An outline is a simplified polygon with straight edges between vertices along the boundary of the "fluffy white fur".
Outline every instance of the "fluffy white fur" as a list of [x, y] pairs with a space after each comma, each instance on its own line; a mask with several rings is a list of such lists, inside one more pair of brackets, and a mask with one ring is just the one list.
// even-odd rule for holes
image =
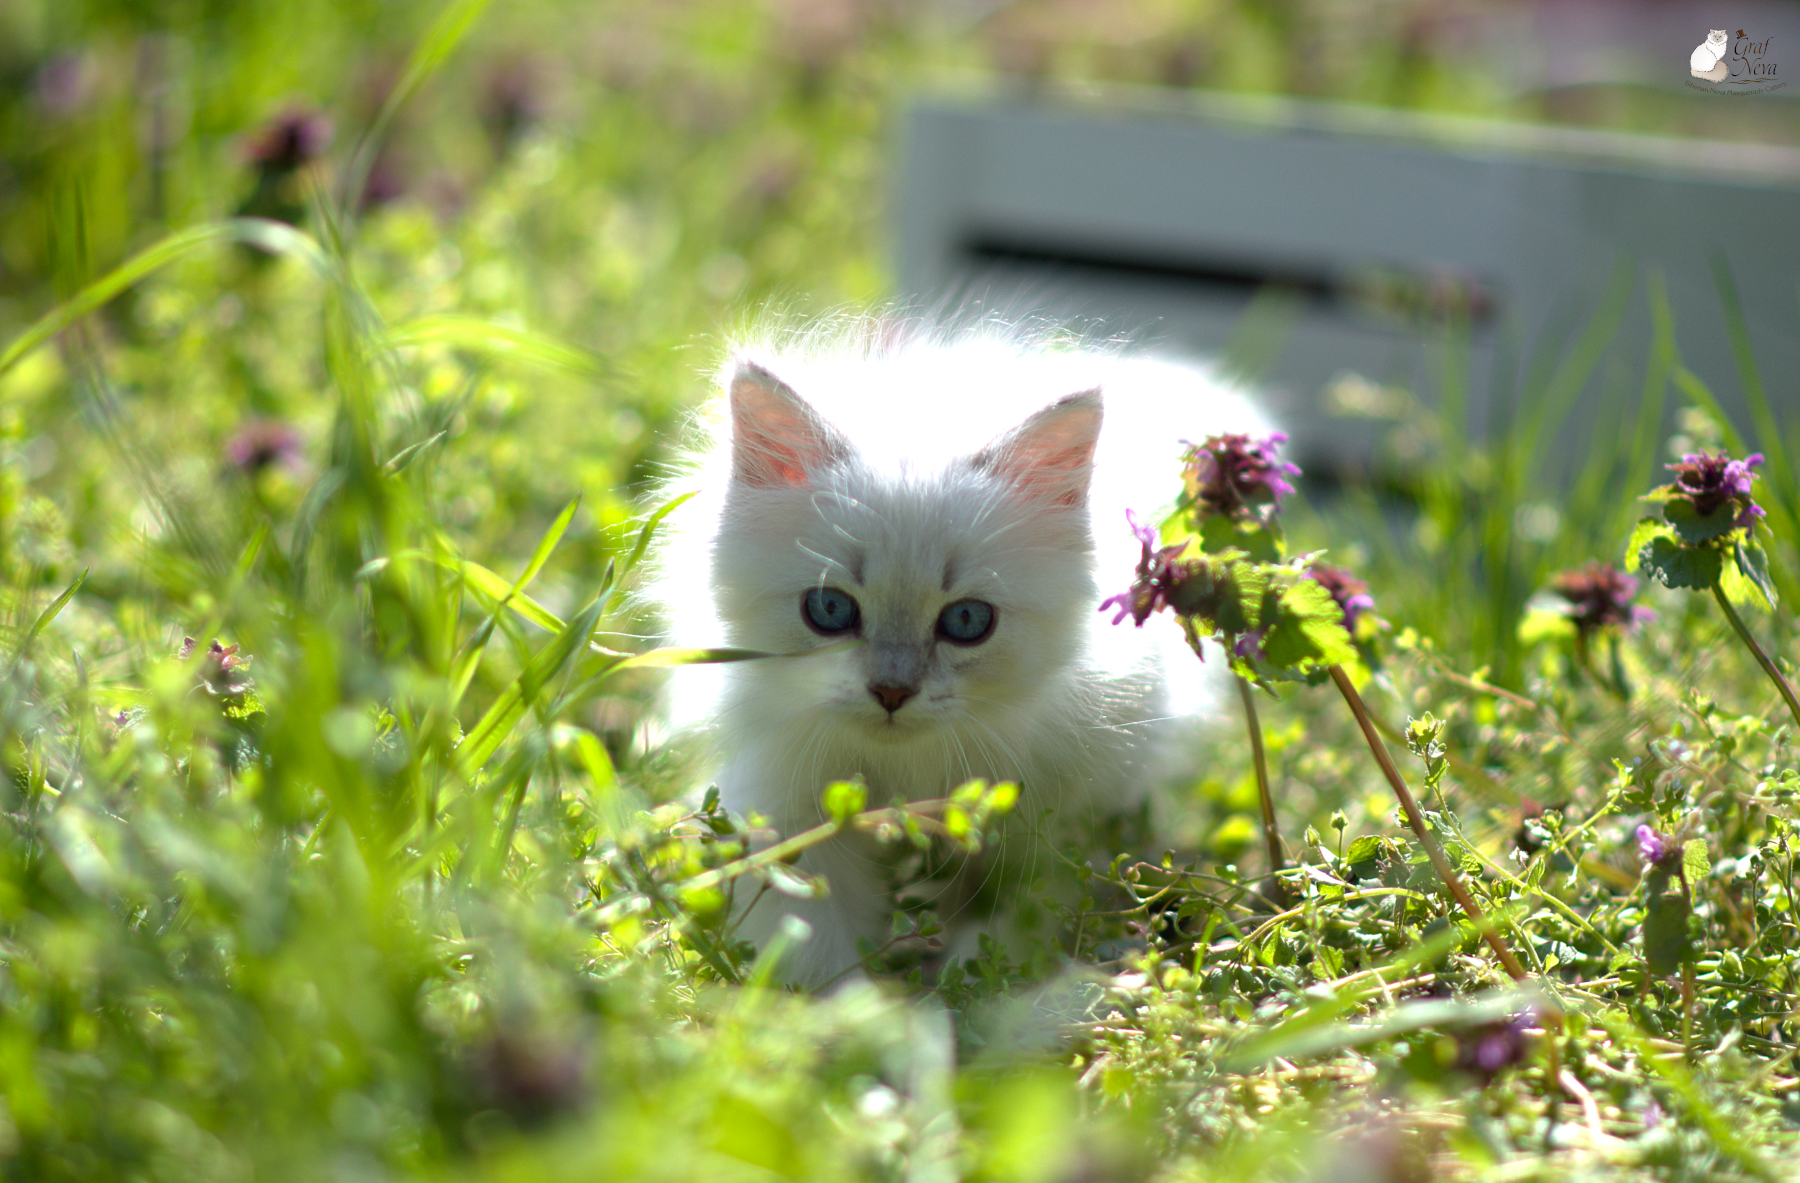
[[[713, 667], [710, 689], [685, 670], [672, 687], [677, 716], [704, 717], [717, 732], [721, 799], [733, 813], [762, 815], [783, 836], [819, 824], [824, 785], [860, 774], [873, 804], [939, 798], [973, 777], [1020, 783], [1019, 818], [1052, 817], [1064, 836], [1141, 799], [1157, 719], [1167, 716], [1153, 636], [1176, 637], [1168, 622], [1113, 628], [1096, 609], [1102, 597], [1129, 584], [1138, 551], [1123, 511], [1149, 515], [1177, 494], [1179, 441], [1223, 430], [1262, 431], [1266, 426], [1245, 397], [1205, 370], [1003, 329], [936, 334], [870, 319], [795, 331], [736, 348], [720, 374], [718, 397], [701, 415], [690, 465], [665, 491], [702, 490], [678, 516], [659, 555], [658, 585], [677, 644], [727, 644], [786, 654], [832, 644], [802, 619], [807, 589], [838, 588], [860, 604], [859, 644], [827, 655]], [[880, 850], [848, 835], [808, 851], [799, 864], [829, 882], [829, 896], [805, 901], [767, 891], [752, 908], [740, 884], [740, 931], [764, 945], [790, 915], [803, 921], [811, 936], [784, 956], [782, 976], [815, 987], [858, 965], [857, 940], [884, 941], [891, 911]], [[944, 607], [971, 598], [994, 606], [992, 633], [978, 644], [956, 644], [934, 631]], [[896, 710], [875, 691], [908, 691]]]
[[1729, 75], [1729, 65], [1723, 60], [1728, 54], [1730, 49], [1727, 39], [1727, 31], [1722, 29], [1710, 30], [1707, 40], [1698, 45], [1690, 56], [1690, 71], [1693, 76], [1720, 82]]

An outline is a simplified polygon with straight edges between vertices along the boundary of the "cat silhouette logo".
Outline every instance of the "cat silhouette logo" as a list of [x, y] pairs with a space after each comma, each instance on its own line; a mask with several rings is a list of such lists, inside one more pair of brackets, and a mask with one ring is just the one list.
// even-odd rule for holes
[[[1708, 38], [1694, 49], [1690, 57], [1690, 69], [1692, 76], [1712, 82], [1723, 82], [1730, 76], [1729, 56], [1731, 46], [1725, 29], [1709, 30]], [[1740, 29], [1739, 38], [1744, 37]]]
[[1692, 77], [1701, 81], [1686, 83], [1689, 88], [1718, 94], [1757, 94], [1783, 88], [1786, 82], [1778, 77], [1778, 66], [1770, 52], [1774, 37], [1766, 36], [1758, 40], [1741, 27], [1732, 37], [1726, 29], [1710, 29], [1706, 38], [1691, 52], [1689, 63]]

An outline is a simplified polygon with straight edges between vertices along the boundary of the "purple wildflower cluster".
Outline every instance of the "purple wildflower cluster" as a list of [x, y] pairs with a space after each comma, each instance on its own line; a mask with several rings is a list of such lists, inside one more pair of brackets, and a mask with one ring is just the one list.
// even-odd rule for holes
[[[201, 652], [201, 660], [197, 676], [199, 684], [215, 697], [234, 697], [245, 693], [253, 687], [254, 681], [247, 669], [253, 659], [247, 655], [239, 655], [239, 645], [224, 646], [215, 638], [206, 650]], [[193, 637], [186, 637], [176, 656], [178, 660], [186, 660], [193, 656], [198, 644]]]
[[289, 424], [277, 420], [252, 419], [245, 422], [225, 444], [225, 455], [230, 464], [248, 473], [254, 473], [275, 464], [297, 471], [303, 467], [303, 442], [299, 432]]
[[1733, 506], [1733, 528], [1742, 528], [1752, 524], [1765, 513], [1751, 498], [1751, 487], [1756, 475], [1752, 470], [1764, 461], [1763, 454], [1754, 454], [1742, 460], [1734, 460], [1722, 451], [1715, 455], [1702, 452], [1683, 455], [1681, 462], [1666, 467], [1677, 475], [1670, 489], [1676, 499], [1689, 502], [1697, 516], [1708, 517], [1723, 505]]
[[1129, 615], [1140, 628], [1151, 615], [1170, 604], [1172, 594], [1179, 585], [1183, 571], [1173, 560], [1186, 549], [1187, 542], [1161, 548], [1155, 528], [1141, 524], [1128, 509], [1126, 516], [1132, 531], [1142, 544], [1142, 554], [1136, 569], [1136, 579], [1127, 590], [1104, 600], [1099, 607], [1102, 612], [1114, 607], [1118, 609], [1112, 623], [1118, 625]]
[[1507, 1019], [1477, 1025], [1457, 1033], [1457, 1055], [1454, 1067], [1470, 1075], [1484, 1086], [1504, 1069], [1522, 1062], [1528, 1057], [1533, 1039], [1539, 1032], [1539, 1017], [1535, 1008], [1527, 1009]]
[[1679, 861], [1681, 856], [1680, 848], [1671, 840], [1670, 836], [1661, 833], [1647, 824], [1640, 824], [1635, 831], [1640, 857], [1648, 867], [1663, 867]]
[[1358, 620], [1364, 613], [1373, 611], [1374, 603], [1366, 582], [1356, 578], [1346, 569], [1315, 562], [1307, 572], [1307, 577], [1322, 585], [1328, 590], [1342, 612], [1345, 629], [1354, 637]]
[[1261, 517], [1279, 507], [1280, 498], [1295, 491], [1285, 478], [1300, 475], [1298, 466], [1274, 459], [1276, 450], [1289, 437], [1277, 431], [1259, 440], [1241, 432], [1216, 435], [1189, 447], [1183, 476], [1197, 508], [1197, 518], [1222, 515], [1237, 519]]
[[333, 138], [334, 130], [330, 120], [321, 113], [295, 108], [282, 113], [263, 126], [245, 143], [244, 156], [262, 173], [283, 176], [297, 171], [321, 157]]
[[1639, 585], [1635, 578], [1607, 564], [1591, 560], [1582, 567], [1561, 572], [1553, 577], [1552, 589], [1569, 604], [1568, 615], [1580, 633], [1585, 636], [1606, 628], [1620, 628], [1628, 632], [1655, 615], [1653, 610], [1630, 603]]

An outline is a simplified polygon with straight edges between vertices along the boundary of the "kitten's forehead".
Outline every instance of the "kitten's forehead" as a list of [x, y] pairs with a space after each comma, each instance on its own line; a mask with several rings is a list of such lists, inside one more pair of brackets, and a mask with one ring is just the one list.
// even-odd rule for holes
[[846, 565], [889, 572], [913, 569], [929, 573], [961, 560], [968, 552], [1007, 548], [1007, 538], [1023, 524], [1024, 514], [1010, 493], [970, 470], [941, 472], [927, 476], [908, 473], [895, 478], [861, 468], [839, 475], [811, 497], [817, 518], [807, 540]]
[[966, 342], [953, 347], [920, 349], [885, 358], [776, 356], [760, 361], [854, 444], [863, 466], [894, 478], [930, 479], [947, 472], [1043, 409], [1074, 393], [1103, 386], [1099, 359], [1078, 353], [1032, 353], [998, 342]]

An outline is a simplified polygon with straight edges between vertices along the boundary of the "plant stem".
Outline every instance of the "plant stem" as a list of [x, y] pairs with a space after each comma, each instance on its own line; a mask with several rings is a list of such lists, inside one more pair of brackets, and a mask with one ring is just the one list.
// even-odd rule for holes
[[1684, 961], [1682, 965], [1681, 989], [1682, 999], [1682, 1029], [1683, 1047], [1690, 1061], [1696, 1058], [1693, 1036], [1693, 1020], [1695, 989], [1695, 977], [1692, 964]]
[[1239, 676], [1237, 681], [1250, 740], [1254, 767], [1259, 792], [1275, 903], [1285, 906], [1286, 894], [1279, 873], [1285, 869], [1285, 858], [1279, 834], [1266, 763], [1265, 750], [1252, 687], [1248, 680]]
[[1331, 676], [1358, 721], [1367, 743], [1400, 802], [1410, 826], [1424, 847], [1435, 869], [1453, 896], [1493, 949], [1505, 969], [1515, 981], [1523, 981], [1529, 975], [1505, 942], [1489, 923], [1453, 868], [1436, 839], [1426, 827], [1423, 816], [1375, 728], [1366, 708], [1342, 667], [1334, 664], [1331, 668]]
[[1800, 725], [1800, 699], [1796, 698], [1795, 691], [1752, 635], [1717, 583], [1711, 589], [1715, 598], [1735, 631], [1781, 694], [1797, 725]]

